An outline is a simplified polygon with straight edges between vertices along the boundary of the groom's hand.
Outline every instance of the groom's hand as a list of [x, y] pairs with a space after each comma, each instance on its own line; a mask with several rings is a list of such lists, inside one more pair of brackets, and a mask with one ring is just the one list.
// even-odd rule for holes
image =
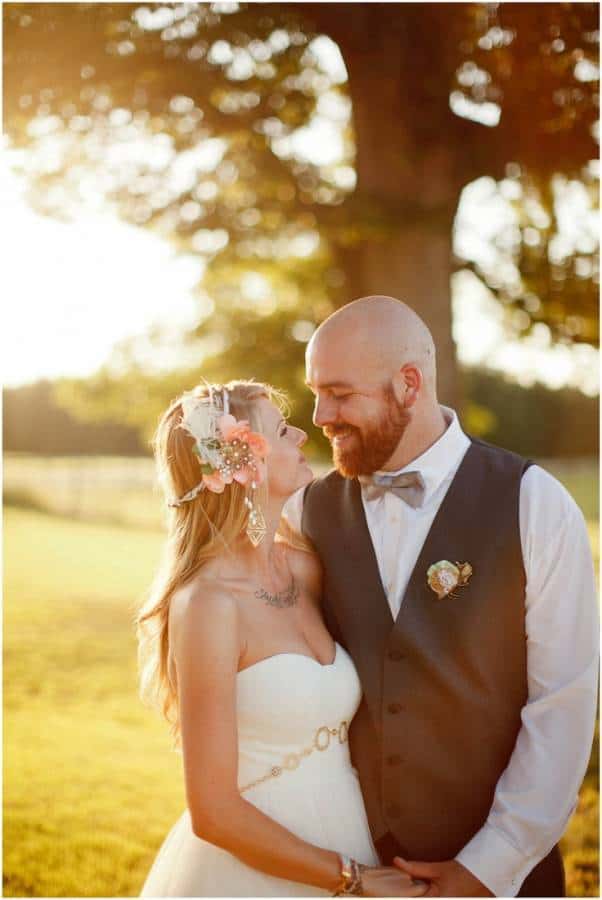
[[395, 856], [394, 861], [395, 866], [416, 879], [427, 879], [430, 883], [430, 888], [425, 896], [454, 897], [490, 897], [495, 895], [467, 869], [455, 859], [436, 863], [407, 861]]

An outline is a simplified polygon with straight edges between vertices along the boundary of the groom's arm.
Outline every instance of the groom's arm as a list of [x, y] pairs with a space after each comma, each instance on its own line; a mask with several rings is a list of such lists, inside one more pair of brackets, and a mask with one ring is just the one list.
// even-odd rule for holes
[[594, 572], [586, 526], [581, 512], [565, 489], [545, 471], [533, 465], [523, 477], [520, 498], [520, 535], [526, 575], [526, 622], [528, 677], [528, 700], [521, 713], [522, 723], [512, 755], [497, 784], [492, 806], [485, 824], [453, 860], [434, 863], [396, 861], [397, 866], [413, 876], [431, 879], [433, 896], [483, 896], [487, 889], [497, 896], [515, 896], [529, 873], [560, 839], [574, 809], [590, 753], [594, 729], [597, 692], [599, 626]]
[[589, 759], [595, 722], [597, 687], [599, 626], [594, 571], [586, 526], [581, 512], [565, 489], [548, 473], [534, 465], [524, 474], [520, 498], [520, 532], [526, 575], [526, 620], [528, 675], [528, 701], [522, 711], [522, 725], [509, 763], [497, 785], [492, 806], [485, 825], [455, 858], [497, 896], [515, 896], [530, 871], [558, 842], [574, 809]]

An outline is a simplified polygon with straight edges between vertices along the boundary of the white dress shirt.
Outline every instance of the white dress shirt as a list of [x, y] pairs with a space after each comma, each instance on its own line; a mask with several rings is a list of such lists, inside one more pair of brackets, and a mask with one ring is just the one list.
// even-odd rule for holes
[[[521, 480], [519, 508], [519, 529], [526, 576], [526, 616], [528, 699], [521, 713], [522, 723], [510, 761], [499, 779], [487, 821], [455, 858], [497, 896], [515, 897], [527, 875], [560, 839], [572, 814], [589, 759], [594, 729], [597, 692], [599, 628], [595, 577], [587, 530], [581, 511], [565, 488], [544, 469], [532, 464]], [[371, 500], [361, 497], [381, 577], [393, 618], [397, 617], [411, 574], [436, 514], [470, 444], [453, 410], [441, 407], [449, 427], [433, 445], [399, 472], [418, 470], [426, 483], [423, 505], [415, 509], [391, 491]], [[283, 513], [293, 529], [301, 531], [303, 488], [290, 498]]]

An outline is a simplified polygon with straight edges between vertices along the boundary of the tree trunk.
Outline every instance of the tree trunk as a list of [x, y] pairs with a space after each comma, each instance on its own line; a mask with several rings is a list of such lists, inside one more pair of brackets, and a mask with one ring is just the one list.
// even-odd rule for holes
[[452, 115], [449, 105], [449, 80], [434, 64], [435, 58], [444, 67], [444, 46], [438, 57], [437, 34], [444, 45], [450, 37], [424, 21], [424, 12], [411, 4], [394, 26], [384, 10], [378, 15], [366, 11], [366, 29], [358, 28], [332, 37], [338, 41], [348, 70], [356, 146], [357, 187], [349, 206], [352, 239], [342, 252], [342, 262], [347, 278], [345, 291], [348, 298], [372, 294], [387, 294], [402, 300], [417, 311], [432, 331], [438, 355], [438, 386], [441, 401], [455, 407], [461, 404], [455, 347], [452, 337], [451, 293], [452, 241], [453, 223], [462, 186], [470, 179], [474, 162], [463, 138], [469, 129], [473, 138], [474, 125]]
[[450, 237], [452, 221], [448, 231], [435, 230], [424, 224], [402, 225], [396, 233], [380, 240], [362, 240], [355, 246], [341, 251], [341, 260], [346, 280], [345, 293], [349, 300], [372, 294], [382, 294], [392, 296], [405, 302], [421, 316], [431, 330], [437, 351], [438, 389], [440, 402], [458, 408], [462, 401], [457, 375], [456, 351], [452, 336], [452, 322], [450, 293], [451, 259]]

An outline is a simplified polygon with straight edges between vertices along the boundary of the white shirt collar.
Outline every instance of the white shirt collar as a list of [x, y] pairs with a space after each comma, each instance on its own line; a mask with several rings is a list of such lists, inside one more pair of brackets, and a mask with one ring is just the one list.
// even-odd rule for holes
[[442, 436], [424, 452], [401, 469], [396, 471], [379, 472], [374, 474], [396, 475], [403, 472], [418, 470], [424, 479], [425, 485], [425, 503], [450, 473], [455, 472], [471, 441], [461, 428], [457, 415], [453, 409], [445, 406], [440, 406], [443, 415], [448, 425]]

